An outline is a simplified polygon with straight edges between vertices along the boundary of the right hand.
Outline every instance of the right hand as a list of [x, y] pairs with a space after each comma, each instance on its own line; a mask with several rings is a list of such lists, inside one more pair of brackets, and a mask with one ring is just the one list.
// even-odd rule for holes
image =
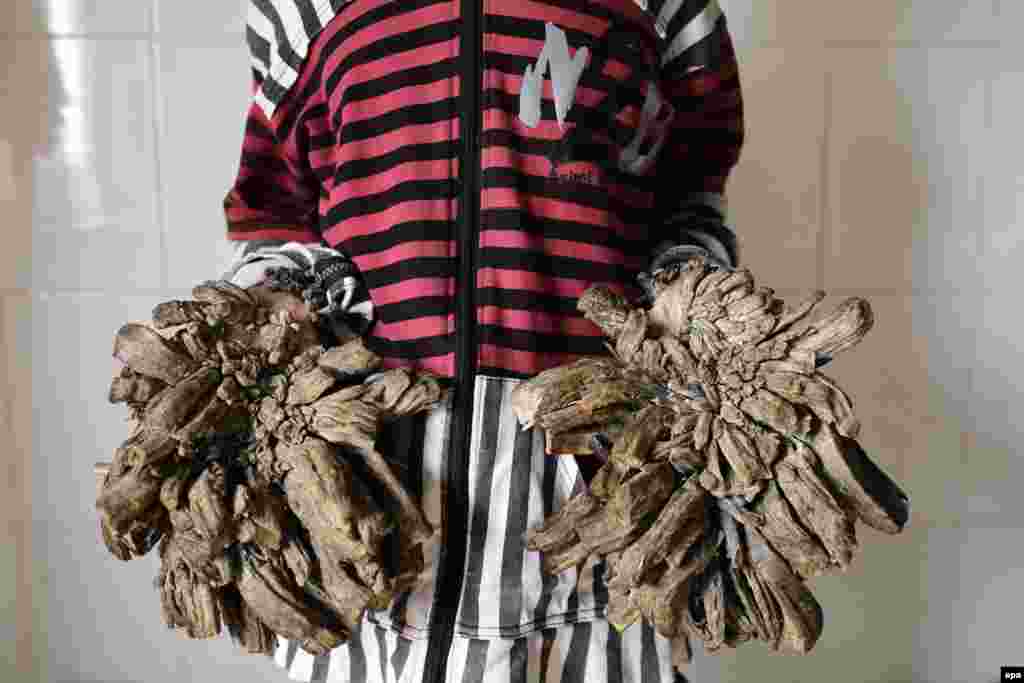
[[311, 312], [308, 305], [301, 297], [289, 292], [271, 289], [264, 285], [260, 284], [247, 287], [246, 291], [251, 295], [262, 305], [268, 308], [274, 313], [284, 310], [288, 311], [293, 321], [303, 321], [310, 318]]

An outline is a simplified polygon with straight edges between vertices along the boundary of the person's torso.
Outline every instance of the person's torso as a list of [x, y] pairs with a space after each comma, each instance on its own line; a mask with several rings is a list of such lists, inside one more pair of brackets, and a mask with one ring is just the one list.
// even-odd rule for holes
[[[575, 458], [545, 455], [543, 434], [519, 427], [508, 403], [514, 386], [539, 372], [582, 356], [608, 354], [601, 332], [575, 308], [586, 287], [602, 283], [632, 299], [641, 295], [634, 279], [650, 258], [654, 165], [674, 112], [656, 85], [659, 42], [658, 18], [687, 22], [681, 1], [587, 0], [481, 0], [478, 30], [467, 32], [466, 0], [296, 0], [262, 4], [283, 6], [261, 28], [287, 27], [313, 35], [306, 59], [278, 47], [290, 33], [282, 28], [260, 94], [268, 104], [283, 103], [276, 119], [283, 134], [299, 125], [312, 150], [308, 164], [321, 181], [320, 218], [323, 239], [353, 259], [372, 297], [376, 322], [365, 341], [390, 367], [403, 366], [463, 379], [454, 402], [429, 413], [417, 432], [409, 421], [387, 433], [395, 459], [412, 456], [405, 468], [431, 522], [444, 531], [443, 545], [430, 548], [428, 582], [366, 618], [406, 636], [445, 643], [450, 632], [477, 639], [515, 638], [556, 625], [601, 619], [607, 604], [602, 561], [550, 576], [541, 572], [542, 554], [526, 550], [523, 534], [557, 511], [584, 482]], [[250, 30], [250, 45], [262, 46]], [[455, 574], [454, 586], [441, 586]]]
[[[415, 641], [432, 637], [434, 612], [444, 609], [452, 610], [454, 634], [475, 639], [513, 639], [566, 623], [586, 622], [604, 617], [609, 595], [604, 582], [605, 563], [597, 558], [553, 576], [542, 570], [544, 554], [526, 549], [525, 534], [559, 509], [585, 485], [574, 457], [546, 454], [543, 434], [538, 430], [520, 428], [511, 407], [512, 392], [523, 380], [478, 376], [473, 383], [472, 428], [466, 451], [467, 488], [460, 497], [468, 520], [463, 538], [457, 540], [438, 535], [425, 547], [426, 565], [422, 585], [398, 597], [384, 609], [367, 611], [366, 619]], [[377, 448], [393, 461], [402, 463], [400, 471], [406, 485], [419, 499], [428, 523], [442, 531], [445, 519], [453, 514], [448, 472], [458, 461], [457, 447], [449, 438], [457, 404], [450, 398], [427, 414], [403, 418], [384, 433]], [[438, 595], [438, 584], [442, 579], [443, 544], [465, 543], [466, 554], [458, 593], [451, 595]]]
[[[309, 163], [323, 183], [320, 204], [321, 233], [327, 244], [348, 254], [357, 265], [373, 299], [377, 319], [366, 344], [385, 359], [385, 367], [406, 366], [455, 377], [457, 336], [472, 327], [477, 373], [522, 379], [584, 355], [607, 354], [599, 329], [575, 310], [578, 298], [588, 286], [601, 283], [629, 297], [640, 296], [634, 277], [647, 265], [653, 238], [648, 229], [654, 198], [651, 176], [666, 124], [675, 114], [657, 88], [658, 13], [629, 0], [483, 0], [477, 44], [464, 45], [462, 0], [350, 0], [321, 8], [330, 18], [314, 38], [290, 97], [316, 105], [289, 109], [282, 126], [304, 126], [314, 152]], [[472, 321], [459, 313], [460, 297], [472, 296]], [[472, 146], [461, 133], [478, 116]]]

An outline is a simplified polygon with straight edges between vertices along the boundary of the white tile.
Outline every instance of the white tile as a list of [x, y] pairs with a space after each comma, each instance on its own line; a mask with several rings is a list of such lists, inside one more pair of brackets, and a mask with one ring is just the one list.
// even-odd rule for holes
[[[17, 344], [31, 360], [32, 379], [31, 396], [36, 409], [33, 417], [34, 431], [33, 482], [36, 500], [88, 509], [95, 498], [95, 484], [90, 471], [94, 462], [110, 460], [116, 447], [127, 437], [127, 413], [122, 405], [110, 405], [106, 399], [106, 394], [117, 367], [112, 351], [116, 332], [124, 322], [148, 319], [154, 306], [163, 298], [156, 294], [141, 296], [106, 294], [51, 294], [33, 296], [27, 315], [18, 322]], [[62, 524], [66, 530], [95, 519], [82, 520], [62, 515], [56, 516], [43, 504], [33, 510], [35, 520]], [[79, 466], [69, 467], [67, 458], [51, 457], [55, 453], [67, 453]]]
[[1011, 45], [1018, 45], [1021, 22], [1024, 22], [1024, 6], [1016, 0], [995, 0], [997, 18], [999, 26], [999, 37], [1006, 41]]
[[[928, 554], [936, 535], [935, 529], [908, 528], [900, 536], [887, 536], [858, 524], [857, 533], [861, 545], [848, 572], [815, 578], [807, 583], [823, 611], [823, 631], [814, 648], [806, 655], [785, 655], [771, 651], [762, 641], [750, 642], [701, 660], [701, 673], [706, 672], [705, 661], [710, 660], [716, 664], [713, 676], [695, 674], [690, 680], [749, 681], [785, 681], [789, 683], [849, 683], [910, 681], [977, 680], [960, 678], [929, 677], [919, 674], [933, 662], [943, 662], [948, 658], [949, 624], [944, 621], [943, 603], [949, 601], [949, 596], [935, 590], [930, 581], [931, 559]], [[939, 640], [923, 637], [943, 630], [947, 631]]]
[[[971, 397], [968, 413], [973, 428], [970, 453], [972, 479], [966, 483], [972, 508], [979, 522], [1006, 519], [1008, 515], [1022, 515], [1024, 508], [1015, 484], [1024, 474], [1024, 460], [1020, 446], [1024, 437], [1024, 429], [1015, 409], [1024, 398], [1020, 380], [1024, 375], [1024, 358], [1019, 349], [1024, 326], [1020, 316], [1019, 292], [1023, 281], [1020, 264], [1024, 251], [1024, 241], [1020, 236], [1024, 223], [1020, 215], [1024, 207], [1024, 164], [1017, 153], [1020, 119], [1024, 112], [1024, 53], [1009, 44], [998, 52], [998, 69], [994, 69], [991, 81], [991, 128], [986, 147], [987, 170], [984, 179], [984, 204], [980, 288], [974, 332], [977, 338]], [[1001, 2], [1003, 23], [1024, 17], [1024, 12], [1013, 3]]]
[[[778, 0], [774, 2], [752, 2], [748, 0], [719, 0], [734, 42], [742, 47], [768, 42], [783, 46], [830, 41], [859, 41], [876, 42], [911, 41], [929, 44], [964, 41], [990, 40], [1000, 34], [994, 8], [998, 0], [982, 0], [968, 3], [927, 0], [870, 0], [866, 2], [850, 2], [846, 0]], [[1024, 18], [1020, 3], [1001, 0], [1003, 16], [1001, 22], [1008, 34], [1021, 22], [1012, 23], [1011, 18]]]
[[927, 548], [925, 581], [930, 599], [927, 610], [930, 629], [921, 633], [932, 641], [934, 650], [927, 659], [924, 680], [983, 681], [999, 681], [999, 666], [1020, 665], [1020, 621], [1018, 596], [1024, 576], [1024, 547], [1017, 541], [1020, 531], [1019, 523], [1006, 519], [1005, 524], [991, 527], [969, 526], [935, 532]]
[[743, 0], [719, 0], [719, 4], [723, 14], [725, 15], [730, 36], [737, 47], [748, 46], [756, 41], [756, 32], [754, 21], [756, 10], [753, 3]]
[[[828, 22], [822, 26], [828, 39], [921, 41], [926, 43], [991, 38], [995, 27], [995, 0], [977, 0], [969, 3], [939, 2], [932, 0], [872, 0], [868, 2], [852, 3], [839, 0], [830, 0], [816, 4]], [[798, 4], [792, 0], [788, 4]]]
[[1015, 295], [1020, 289], [1019, 277], [1013, 291], [1003, 291], [986, 294], [977, 303], [976, 321], [973, 326], [976, 342], [973, 349], [970, 393], [965, 408], [965, 422], [969, 425], [966, 477], [962, 483], [970, 522], [980, 524], [1004, 523], [1024, 518], [1024, 501], [1020, 494], [1019, 483], [1024, 477], [1024, 455], [1020, 446], [1024, 441], [1024, 427], [1020, 419], [1018, 407], [1024, 402], [1024, 391], [1021, 380], [1024, 375], [1024, 360], [1020, 351], [1020, 342], [1024, 329], [1019, 313], [1020, 307]]
[[13, 322], [13, 339], [22, 359], [30, 359], [33, 415], [32, 484], [32, 527], [35, 541], [35, 570], [39, 575], [38, 604], [45, 607], [49, 642], [49, 681], [143, 681], [159, 683], [187, 680], [212, 680], [230, 671], [230, 678], [271, 683], [283, 679], [268, 659], [245, 654], [228, 641], [226, 633], [214, 641], [192, 641], [162, 624], [158, 594], [152, 586], [159, 562], [156, 551], [126, 564], [108, 555], [100, 540], [94, 505], [96, 491], [93, 463], [110, 460], [115, 448], [128, 436], [125, 406], [108, 404], [106, 396], [115, 367], [110, 353], [115, 332], [124, 322], [147, 319], [154, 305], [179, 293], [156, 293], [146, 296], [78, 295], [37, 296], [20, 304]]
[[982, 269], [978, 249], [983, 202], [980, 179], [990, 161], [984, 153], [986, 117], [986, 84], [978, 76], [994, 66], [992, 49], [964, 48], [836, 48], [829, 50], [831, 101], [827, 158], [827, 213], [824, 287], [829, 290], [950, 292], [974, 289]]
[[1016, 598], [1024, 573], [1024, 553], [1013, 539], [1018, 530], [1011, 528], [907, 528], [902, 535], [892, 537], [858, 527], [858, 533], [862, 546], [849, 573], [816, 578], [808, 583], [824, 612], [824, 630], [814, 649], [804, 657], [775, 654], [758, 641], [711, 658], [717, 665], [714, 676], [694, 675], [690, 680], [819, 682], [828, 681], [836, 683], [966, 681], [985, 683], [998, 680], [1000, 666], [1019, 662], [1019, 617]]
[[187, 47], [162, 44], [159, 51], [164, 109], [161, 151], [167, 222], [168, 274], [170, 287], [191, 287], [199, 281], [219, 276], [223, 265], [234, 249], [227, 240], [223, 198], [234, 183], [239, 166], [246, 116], [250, 100], [248, 59], [245, 47]]
[[235, 40], [244, 41], [248, 0], [222, 0], [216, 3], [206, 3], [202, 9], [203, 18], [201, 22], [197, 21], [196, 9], [194, 5], [176, 0], [156, 0], [156, 18], [155, 23], [156, 31], [161, 40], [170, 40], [178, 42], [187, 42], [201, 36], [222, 34], [228, 41]]
[[14, 581], [9, 585], [17, 591], [13, 605], [17, 642], [7, 644], [15, 650], [15, 665], [21, 680], [50, 680], [46, 675], [47, 623], [42, 596], [42, 583], [33, 561], [35, 548], [31, 532], [32, 524], [31, 508], [34, 503], [31, 482], [31, 463], [33, 458], [32, 417], [34, 409], [31, 391], [32, 378], [30, 363], [26, 360], [31, 358], [30, 320], [31, 300], [29, 294], [8, 292], [0, 297], [0, 366], [5, 385], [0, 392], [6, 411], [4, 441], [4, 474], [8, 483], [0, 505], [0, 516], [4, 520], [8, 537], [3, 544], [6, 549], [15, 553]]
[[55, 56], [55, 70], [50, 73], [47, 143], [37, 150], [34, 161], [33, 204], [33, 255], [30, 272], [20, 278], [21, 286], [42, 289], [96, 289], [153, 288], [161, 285], [161, 237], [156, 211], [156, 161], [154, 145], [153, 85], [150, 73], [150, 44], [140, 41], [59, 38], [49, 41]]
[[[865, 295], [874, 315], [875, 324], [860, 343], [838, 356], [821, 371], [839, 384], [850, 398], [862, 427], [857, 438], [867, 455], [901, 487], [911, 499], [911, 524], [948, 526], [958, 523], [968, 510], [962, 491], [962, 482], [969, 477], [964, 459], [964, 431], [970, 428], [964, 415], [973, 338], [948, 323], [971, 304], [965, 298], [898, 295]], [[828, 315], [846, 296], [828, 296], [814, 315]]]
[[129, 2], [113, 2], [109, 0], [32, 0], [33, 13], [36, 25], [46, 27], [47, 32], [53, 34], [114, 33], [144, 33], [150, 31], [151, 25], [152, 0], [133, 0]]
[[743, 92], [745, 137], [739, 161], [729, 178], [726, 190], [730, 214], [739, 242], [740, 262], [776, 291], [810, 289], [818, 285], [818, 239], [821, 221], [822, 169], [822, 148], [825, 124], [825, 74], [820, 47], [797, 46], [792, 48], [768, 46], [750, 46], [738, 50], [741, 87]]
[[990, 169], [985, 178], [986, 212], [985, 218], [984, 245], [989, 266], [985, 278], [992, 284], [1010, 274], [1016, 274], [1012, 269], [1024, 245], [1020, 229], [1024, 222], [1021, 212], [1024, 205], [1024, 162], [1015, 154], [1000, 153], [1009, 144], [1014, 144], [1019, 137], [1020, 117], [1024, 112], [1024, 95], [1021, 90], [1024, 85], [1024, 59], [1007, 50], [1000, 53], [1006, 67], [992, 77], [992, 117], [989, 156]]
[[[991, 129], [987, 147], [988, 168], [984, 180], [985, 199], [984, 258], [986, 266], [983, 273], [986, 291], [994, 292], [1004, 290], [1020, 281], [1019, 259], [1024, 253], [1024, 240], [1020, 235], [1024, 224], [1024, 163], [1019, 154], [1006, 152], [1019, 146], [1021, 117], [1024, 113], [1024, 52], [1018, 47], [1006, 46], [998, 52], [998, 69], [994, 69], [991, 80]], [[1024, 10], [1016, 10], [1023, 20]]]
[[731, 1], [722, 5], [727, 17], [737, 26], [738, 42], [747, 43], [774, 41], [787, 45], [805, 42], [838, 41], [863, 41], [876, 42], [911, 41], [928, 44], [962, 41], [991, 40], [996, 34], [995, 0], [982, 0], [966, 3], [925, 0], [871, 0], [856, 3], [845, 0], [821, 0], [817, 2], [802, 0], [781, 0], [769, 4]]

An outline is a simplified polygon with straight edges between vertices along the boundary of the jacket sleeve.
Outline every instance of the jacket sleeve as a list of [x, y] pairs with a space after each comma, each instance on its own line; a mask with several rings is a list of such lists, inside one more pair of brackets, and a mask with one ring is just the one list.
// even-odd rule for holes
[[[248, 110], [239, 165], [236, 177], [224, 200], [224, 208], [228, 239], [232, 241], [268, 240], [319, 243], [321, 239], [318, 223], [318, 210], [321, 185], [310, 164], [309, 136], [305, 128], [305, 112], [291, 113], [289, 107], [278, 107], [271, 120], [254, 96]], [[253, 78], [253, 94], [259, 91], [259, 79]]]
[[735, 233], [727, 224], [725, 186], [730, 173], [738, 160], [744, 136], [743, 105], [736, 57], [726, 21], [716, 0], [655, 1], [651, 4], [659, 4], [657, 27], [663, 41], [659, 75], [661, 91], [675, 111], [656, 165], [655, 213], [657, 230], [649, 271], [689, 258], [696, 251], [734, 268], [739, 265], [739, 250]]
[[309, 167], [306, 137], [299, 134], [301, 126], [293, 124], [289, 133], [282, 130], [280, 119], [286, 109], [281, 107], [271, 121], [256, 98], [262, 79], [254, 72], [249, 109], [246, 115], [242, 148], [236, 177], [223, 202], [226, 225], [226, 238], [237, 246], [229, 262], [223, 269], [222, 279], [230, 280], [246, 257], [259, 250], [281, 246], [291, 241], [307, 244], [321, 244], [318, 222], [319, 185], [315, 174]]
[[294, 89], [278, 102], [269, 117], [259, 94], [263, 78], [254, 69], [252, 97], [246, 118], [244, 138], [237, 178], [223, 201], [228, 240], [238, 245], [219, 277], [242, 287], [266, 285], [293, 289], [302, 296], [338, 339], [364, 334], [374, 322], [373, 305], [361, 276], [348, 256], [324, 245], [319, 226], [319, 204], [324, 189], [317, 171], [313, 169], [314, 159], [324, 159], [323, 150], [312, 150], [311, 138], [330, 139], [324, 135], [326, 108], [316, 101], [294, 99]]

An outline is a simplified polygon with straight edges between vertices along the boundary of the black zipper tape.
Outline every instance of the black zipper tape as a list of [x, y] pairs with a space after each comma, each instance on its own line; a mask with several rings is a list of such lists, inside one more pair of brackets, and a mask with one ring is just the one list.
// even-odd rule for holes
[[459, 225], [459, 271], [456, 312], [456, 381], [454, 386], [452, 431], [450, 435], [447, 468], [447, 488], [442, 500], [443, 536], [430, 627], [430, 635], [424, 667], [423, 683], [443, 683], [445, 676], [460, 596], [467, 549], [469, 484], [468, 479], [468, 459], [470, 446], [476, 354], [475, 333], [475, 254], [477, 242], [476, 223], [479, 214], [480, 156], [480, 95], [482, 87], [482, 0], [462, 0], [461, 17], [460, 76], [463, 102], [460, 124], [463, 152], [461, 167], [462, 180]]

